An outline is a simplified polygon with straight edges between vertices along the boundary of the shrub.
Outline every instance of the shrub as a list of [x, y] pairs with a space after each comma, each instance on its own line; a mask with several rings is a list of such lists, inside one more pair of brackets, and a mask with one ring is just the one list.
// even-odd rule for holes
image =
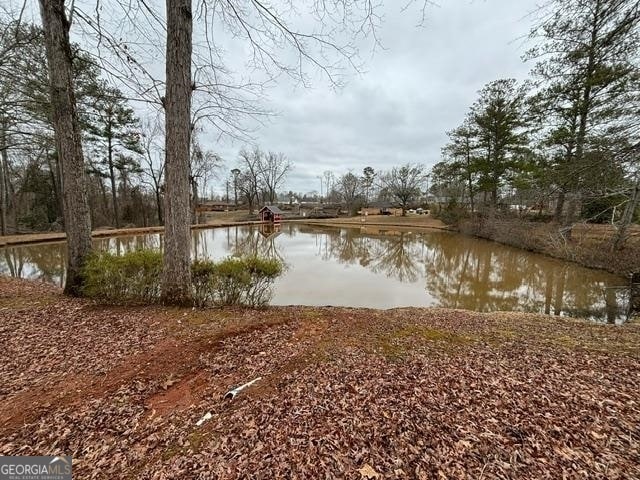
[[214, 300], [215, 276], [216, 268], [216, 264], [209, 260], [195, 260], [192, 264], [191, 268], [192, 276], [192, 293], [193, 301], [196, 306], [204, 306], [213, 304]]
[[279, 260], [253, 256], [245, 259], [245, 264], [251, 278], [251, 281], [245, 295], [245, 304], [251, 306], [262, 306], [269, 303], [273, 295], [272, 286], [276, 279], [283, 273], [284, 265]]
[[236, 258], [230, 257], [216, 264], [213, 276], [214, 294], [214, 303], [221, 305], [240, 305], [256, 307], [268, 304], [272, 297], [272, 286], [275, 280], [284, 271], [284, 265], [278, 260], [259, 257]]
[[160, 293], [160, 277], [162, 270], [162, 252], [146, 249], [141, 249], [117, 255], [107, 252], [98, 252], [91, 255], [84, 267], [84, 275], [85, 281], [84, 294], [89, 297], [112, 303], [152, 303], [158, 300]]
[[[228, 258], [217, 263], [207, 260], [197, 260], [192, 263], [192, 299], [195, 306], [220, 305], [240, 305], [254, 307], [267, 305], [272, 297], [272, 286], [275, 280], [283, 271], [284, 265], [278, 260], [259, 257], [246, 257], [244, 258]], [[119, 256], [106, 252], [98, 252], [91, 255], [84, 267], [85, 284], [83, 292], [87, 296], [104, 302], [118, 304], [157, 303], [160, 297], [162, 264], [162, 252], [142, 248]]]

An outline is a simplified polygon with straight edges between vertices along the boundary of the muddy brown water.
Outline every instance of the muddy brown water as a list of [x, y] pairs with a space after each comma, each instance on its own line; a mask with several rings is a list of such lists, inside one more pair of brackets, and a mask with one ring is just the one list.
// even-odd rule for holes
[[[456, 308], [480, 311], [519, 311], [588, 318], [599, 322], [620, 323], [626, 318], [627, 300], [626, 280], [618, 276], [514, 248], [445, 231], [415, 231], [381, 227], [346, 228], [299, 224], [285, 224], [281, 226], [242, 226], [193, 231], [193, 257], [218, 259], [231, 255], [259, 254], [283, 259], [287, 266], [286, 272], [276, 283], [273, 305], [297, 304], [315, 306], [325, 305], [382, 308], [417, 306]], [[64, 279], [65, 243], [5, 247], [0, 253], [0, 273], [16, 277], [38, 279], [62, 285]], [[157, 234], [95, 240], [96, 247], [121, 253], [141, 247], [162, 248], [162, 236]]]

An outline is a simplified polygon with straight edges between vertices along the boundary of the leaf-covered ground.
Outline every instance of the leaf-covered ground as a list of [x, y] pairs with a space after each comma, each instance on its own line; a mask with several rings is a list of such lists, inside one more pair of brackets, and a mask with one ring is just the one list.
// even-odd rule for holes
[[[133, 479], [210, 479], [512, 478], [522, 479], [597, 478], [640, 478], [640, 325], [607, 326], [566, 319], [511, 313], [485, 314], [439, 309], [399, 309], [386, 311], [359, 309], [288, 307], [260, 311], [98, 307], [86, 301], [63, 298], [57, 289], [39, 283], [2, 279], [0, 289], [0, 455], [71, 454], [74, 459], [74, 478]], [[258, 377], [263, 378], [231, 401], [221, 398], [228, 389]], [[195, 425], [208, 411], [212, 417], [200, 426]]]

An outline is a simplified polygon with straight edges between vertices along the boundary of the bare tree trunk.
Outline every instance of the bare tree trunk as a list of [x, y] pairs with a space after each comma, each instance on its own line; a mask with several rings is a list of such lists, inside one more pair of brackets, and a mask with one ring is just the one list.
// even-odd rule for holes
[[107, 197], [106, 188], [102, 177], [98, 175], [97, 180], [99, 187], [102, 201], [101, 212], [104, 217], [104, 219], [108, 219], [109, 214], [108, 207], [108, 201]]
[[166, 172], [164, 260], [162, 286], [162, 295], [164, 303], [185, 304], [190, 302], [190, 251], [191, 237], [189, 204], [190, 198], [189, 185], [190, 163], [190, 117], [192, 88], [191, 73], [192, 39], [192, 13], [191, 0], [167, 0], [166, 94], [165, 103], [166, 127]]
[[567, 241], [572, 240], [573, 226], [580, 213], [582, 202], [582, 198], [580, 192], [569, 192], [565, 194], [565, 207], [562, 213], [561, 229], [560, 230], [562, 237]]
[[108, 147], [108, 164], [110, 181], [112, 198], [113, 207], [114, 225], [116, 228], [120, 228], [120, 218], [118, 206], [117, 191], [117, 187], [113, 159], [113, 149], [110, 129], [109, 127]]
[[191, 185], [191, 205], [192, 223], [197, 223], [197, 216], [198, 194], [198, 189], [197, 182], [194, 178], [190, 181]]
[[159, 225], [163, 225], [162, 206], [162, 200], [160, 192], [160, 187], [156, 185], [155, 191], [155, 195], [157, 212], [157, 216], [159, 224]]
[[475, 213], [474, 194], [473, 188], [472, 177], [470, 173], [468, 175], [468, 183], [469, 197], [471, 212], [473, 214]]
[[82, 268], [86, 259], [92, 248], [90, 213], [86, 195], [85, 182], [85, 173], [80, 130], [77, 119], [76, 102], [73, 88], [72, 67], [72, 55], [69, 38], [70, 23], [66, 17], [63, 0], [40, 0], [41, 12], [49, 73], [53, 125], [55, 132], [56, 147], [60, 161], [62, 173], [64, 217], [67, 240], [67, 273], [64, 291], [67, 295], [81, 296], [83, 283]]
[[[592, 94], [593, 79], [595, 74], [596, 64], [596, 58], [599, 30], [602, 19], [601, 14], [603, 0], [596, 0], [592, 10], [593, 14], [593, 18], [590, 42], [587, 47], [588, 55], [588, 61], [585, 71], [584, 86], [579, 104], [579, 108], [578, 117], [579, 121], [575, 147], [575, 156], [574, 160], [575, 164], [578, 169], [582, 166], [584, 159], [584, 153], [586, 144], [588, 123], [591, 116], [593, 99]], [[575, 187], [571, 189], [570, 194], [567, 198], [568, 207], [563, 218], [561, 231], [565, 240], [571, 240], [572, 234], [573, 224], [580, 212], [580, 185], [581, 181], [578, 173], [578, 177], [573, 180]]]
[[53, 193], [55, 198], [56, 208], [56, 222], [59, 218], [62, 213], [61, 202], [61, 196], [58, 179], [57, 170], [57, 162], [52, 162], [52, 156], [48, 150], [46, 154], [47, 163], [49, 167], [49, 174], [53, 189]]
[[619, 250], [623, 248], [628, 237], [628, 229], [632, 222], [635, 213], [640, 203], [640, 175], [636, 180], [631, 197], [626, 206], [622, 216], [621, 222], [617, 230], [617, 232], [614, 238], [613, 247], [614, 250]]
[[7, 235], [7, 204], [6, 177], [7, 173], [4, 166], [8, 163], [8, 158], [6, 132], [6, 124], [3, 118], [0, 127], [0, 154], [2, 158], [0, 166], [0, 228], [2, 236]]
[[562, 221], [562, 213], [564, 209], [565, 199], [565, 193], [564, 189], [561, 189], [558, 194], [554, 215], [556, 221], [559, 223]]

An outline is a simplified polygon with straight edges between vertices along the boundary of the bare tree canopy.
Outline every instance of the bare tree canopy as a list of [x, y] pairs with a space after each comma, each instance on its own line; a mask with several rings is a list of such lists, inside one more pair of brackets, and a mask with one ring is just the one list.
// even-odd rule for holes
[[427, 171], [425, 165], [415, 164], [407, 164], [402, 166], [393, 168], [383, 176], [381, 181], [382, 186], [391, 197], [396, 200], [401, 207], [403, 216], [406, 215], [406, 211], [412, 202], [420, 198], [427, 179]]

